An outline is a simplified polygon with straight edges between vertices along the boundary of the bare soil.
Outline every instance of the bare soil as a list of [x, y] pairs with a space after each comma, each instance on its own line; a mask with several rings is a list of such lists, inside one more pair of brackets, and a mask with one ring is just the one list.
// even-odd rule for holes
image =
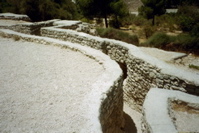
[[172, 107], [175, 119], [175, 123], [176, 127], [179, 132], [199, 132], [198, 123], [199, 125], [199, 110], [192, 108], [189, 107], [185, 105], [181, 104], [173, 104], [173, 107]]

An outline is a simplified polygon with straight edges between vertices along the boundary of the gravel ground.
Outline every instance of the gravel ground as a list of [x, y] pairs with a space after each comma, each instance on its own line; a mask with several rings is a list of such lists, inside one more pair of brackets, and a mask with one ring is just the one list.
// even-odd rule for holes
[[0, 132], [28, 133], [33, 132], [53, 132], [51, 133], [59, 132], [72, 133], [81, 131], [81, 129], [88, 120], [86, 117], [86, 110], [89, 103], [83, 103], [84, 99], [86, 98], [87, 92], [91, 91], [91, 86], [104, 71], [103, 67], [93, 60], [85, 56], [80, 53], [58, 47], [47, 45], [43, 45], [19, 41], [15, 41], [10, 39], [0, 38]]

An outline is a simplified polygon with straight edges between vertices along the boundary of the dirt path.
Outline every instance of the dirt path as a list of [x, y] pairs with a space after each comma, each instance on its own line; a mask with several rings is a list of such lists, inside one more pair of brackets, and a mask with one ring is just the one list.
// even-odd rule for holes
[[58, 47], [18, 41], [16, 42], [10, 39], [0, 38], [0, 132], [30, 133], [31, 132], [63, 132], [67, 133], [80, 132], [81, 129], [88, 120], [85, 115], [86, 113], [87, 103], [83, 103], [87, 93], [92, 89], [91, 86], [103, 72], [103, 67], [93, 60], [85, 56], [80, 53]]

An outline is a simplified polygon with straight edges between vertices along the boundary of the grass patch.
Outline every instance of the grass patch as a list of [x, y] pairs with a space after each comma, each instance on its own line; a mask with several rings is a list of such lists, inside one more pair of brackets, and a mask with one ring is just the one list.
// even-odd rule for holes
[[168, 44], [174, 41], [176, 39], [174, 38], [173, 38], [170, 36], [164, 33], [156, 33], [154, 34], [142, 45], [147, 46], [159, 48], [165, 48], [167, 44]]
[[97, 34], [101, 37], [113, 39], [118, 40], [129, 43], [136, 45], [139, 45], [139, 40], [137, 36], [135, 35], [131, 35], [127, 33], [120, 30], [115, 29], [111, 28], [97, 28], [96, 31], [97, 29]]
[[199, 55], [199, 38], [194, 36], [192, 36], [189, 34], [180, 34], [179, 36], [178, 34], [176, 41], [174, 42], [177, 47], [178, 45], [178, 49], [184, 51], [198, 55]]
[[190, 68], [194, 69], [199, 70], [199, 66], [198, 66], [191, 64], [190, 63], [189, 68]]
[[164, 33], [156, 33], [152, 35], [146, 42], [141, 45], [143, 46], [154, 47], [163, 49], [173, 51], [179, 51], [183, 52], [192, 53], [198, 55], [199, 55], [199, 38], [194, 36], [192, 36], [189, 34], [181, 34], [177, 36], [174, 36], [168, 35]]

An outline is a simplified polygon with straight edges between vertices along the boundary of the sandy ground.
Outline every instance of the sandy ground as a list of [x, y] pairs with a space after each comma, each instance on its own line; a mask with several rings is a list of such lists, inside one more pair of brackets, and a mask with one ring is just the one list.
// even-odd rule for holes
[[78, 133], [88, 120], [85, 115], [86, 113], [87, 103], [83, 102], [88, 92], [92, 89], [91, 86], [103, 72], [103, 67], [93, 60], [85, 56], [80, 53], [58, 47], [53, 46], [36, 44], [27, 42], [18, 41], [16, 42], [10, 39], [0, 38], [0, 132], [28, 133], [33, 132], [53, 132]]
[[130, 115], [131, 121], [129, 120], [128, 122], [128, 119], [125, 119], [127, 125], [129, 126], [129, 125], [131, 126], [129, 130], [128, 128], [126, 133], [142, 133], [141, 128], [141, 122], [142, 114], [134, 110], [133, 107], [130, 107], [129, 104], [128, 104], [124, 102], [124, 113], [126, 113], [129, 117]]

